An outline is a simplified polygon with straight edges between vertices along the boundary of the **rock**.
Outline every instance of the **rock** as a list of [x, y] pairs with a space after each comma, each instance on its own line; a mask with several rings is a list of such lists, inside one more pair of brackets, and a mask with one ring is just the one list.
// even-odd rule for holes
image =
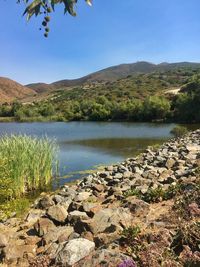
[[52, 229], [46, 233], [43, 237], [44, 241], [45, 239], [46, 244], [52, 243], [53, 242], [57, 242], [58, 240], [58, 243], [66, 242], [67, 241], [69, 237], [74, 231], [73, 227], [69, 226], [61, 226]]
[[60, 223], [64, 223], [66, 221], [68, 214], [68, 213], [65, 207], [60, 204], [56, 204], [58, 205], [53, 206], [48, 209], [47, 214], [51, 219], [56, 221]]
[[173, 175], [173, 171], [171, 170], [167, 170], [163, 171], [160, 175], [158, 180], [164, 181], [165, 180], [172, 175]]
[[79, 202], [87, 200], [91, 195], [91, 193], [89, 192], [82, 192], [78, 194], [74, 199], [74, 201]]
[[174, 159], [170, 158], [169, 159], [168, 158], [165, 164], [165, 165], [167, 169], [171, 169], [174, 165], [176, 161]]
[[25, 253], [28, 254], [32, 254], [34, 257], [34, 255], [36, 252], [36, 246], [32, 245], [18, 245], [18, 244], [14, 242], [15, 243], [10, 243], [8, 246], [3, 249], [3, 253], [5, 258], [5, 261], [9, 263], [15, 263], [18, 259], [22, 259]]
[[0, 248], [6, 247], [7, 246], [9, 241], [9, 237], [7, 233], [2, 233], [4, 232], [0, 233]]
[[113, 166], [108, 166], [105, 168], [107, 171], [111, 171], [112, 173], [113, 169]]
[[41, 209], [45, 209], [49, 208], [49, 207], [54, 205], [54, 202], [51, 197], [47, 195], [48, 196], [45, 196], [41, 198], [36, 206], [37, 208]]
[[74, 239], [63, 245], [62, 249], [61, 249], [56, 257], [55, 262], [56, 260], [56, 264], [61, 264], [61, 266], [71, 266], [73, 265], [90, 254], [94, 249], [95, 247], [95, 243], [83, 238], [77, 238], [79, 239]]
[[58, 194], [67, 198], [71, 200], [73, 200], [75, 197], [77, 193], [74, 189], [67, 186], [68, 187], [63, 187], [62, 190], [60, 190]]
[[123, 174], [121, 173], [116, 173], [114, 177], [114, 179], [122, 179], [123, 178]]
[[86, 232], [88, 231], [84, 232], [81, 234], [81, 237], [93, 242], [94, 240], [93, 234], [90, 232]]
[[77, 210], [70, 212], [68, 218], [68, 219], [70, 223], [74, 223], [78, 221], [85, 220], [89, 219], [88, 214], [87, 216], [86, 212], [82, 212]]
[[144, 194], [148, 191], [149, 187], [147, 184], [143, 184], [145, 185], [137, 186], [136, 189], [138, 190], [143, 194]]
[[41, 240], [41, 238], [37, 236], [27, 236], [25, 239], [25, 244], [28, 245], [37, 245]]
[[126, 171], [123, 173], [123, 177], [126, 178], [130, 178], [132, 176], [132, 172], [128, 171]]
[[92, 188], [94, 190], [98, 192], [100, 192], [104, 191], [104, 185], [100, 184], [94, 184]]
[[99, 177], [102, 178], [106, 178], [110, 176], [110, 172], [108, 171], [103, 172], [99, 173]]
[[120, 226], [118, 227], [115, 226], [113, 232], [109, 233], [102, 233], [98, 234], [94, 237], [94, 241], [97, 248], [98, 246], [98, 248], [106, 245], [109, 244], [114, 241], [119, 239], [121, 236], [122, 228]]
[[193, 202], [194, 203], [189, 204], [188, 209], [189, 212], [192, 217], [200, 217], [200, 209], [197, 203]]
[[[133, 261], [126, 255], [117, 251], [110, 249], [100, 248], [102, 249], [99, 249], [90, 254], [87, 258], [87, 260], [84, 259], [77, 263], [76, 267], [98, 267], [96, 266], [114, 267], [118, 266], [121, 264], [126, 260], [128, 260], [133, 263]], [[134, 266], [133, 264], [131, 265], [126, 265], [128, 264], [122, 266]]]
[[54, 200], [55, 204], [57, 204], [61, 203], [65, 201], [65, 197], [58, 195], [54, 195], [53, 198], [53, 202]]
[[128, 209], [122, 208], [109, 208], [101, 210], [95, 214], [93, 218], [89, 224], [89, 227], [92, 233], [96, 235], [96, 234], [106, 232], [106, 231], [109, 232], [109, 228], [113, 225], [121, 225], [122, 227], [126, 227], [130, 226], [132, 221], [132, 217]]
[[35, 222], [34, 228], [37, 232], [39, 236], [43, 236], [45, 234], [49, 231], [56, 228], [56, 227], [52, 221], [47, 218], [40, 218], [37, 222], [36, 224]]
[[186, 145], [186, 148], [188, 152], [190, 152], [197, 153], [199, 150], [199, 146], [195, 145], [191, 145], [193, 144], [189, 145]]
[[28, 222], [29, 227], [37, 222], [39, 218], [40, 218], [45, 215], [45, 211], [40, 209], [31, 209], [28, 214], [25, 220], [26, 220], [27, 224]]
[[141, 214], [145, 214], [145, 215], [149, 212], [150, 208], [150, 205], [144, 201], [139, 199], [134, 196], [131, 196], [127, 198], [125, 204], [124, 202], [123, 207], [128, 208], [132, 213], [136, 214], [136, 216]]

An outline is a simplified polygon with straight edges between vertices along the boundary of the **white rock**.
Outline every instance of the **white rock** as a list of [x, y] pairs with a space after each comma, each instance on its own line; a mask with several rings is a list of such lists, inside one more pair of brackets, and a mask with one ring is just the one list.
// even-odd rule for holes
[[56, 257], [56, 263], [58, 264], [62, 264], [62, 266], [66, 266], [64, 265], [70, 266], [74, 265], [76, 263], [87, 256], [88, 255], [93, 251], [95, 247], [95, 243], [83, 238], [77, 238], [79, 239], [74, 239], [70, 241], [65, 246], [65, 243], [62, 249], [61, 249]]

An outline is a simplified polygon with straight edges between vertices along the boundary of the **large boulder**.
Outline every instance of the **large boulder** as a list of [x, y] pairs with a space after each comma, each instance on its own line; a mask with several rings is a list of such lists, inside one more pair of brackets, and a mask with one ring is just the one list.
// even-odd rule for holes
[[96, 213], [91, 221], [90, 220], [89, 227], [90, 229], [93, 234], [95, 235], [99, 233], [107, 232], [113, 227], [111, 226], [116, 226], [127, 227], [131, 225], [132, 221], [132, 217], [130, 212], [129, 209], [123, 208], [107, 208], [102, 210], [101, 210]]
[[56, 260], [56, 264], [63, 266], [72, 266], [79, 261], [87, 256], [93, 251], [95, 247], [95, 243], [86, 239], [82, 238], [77, 238], [79, 239], [74, 239], [63, 245], [62, 246], [61, 250], [59, 247], [58, 249], [58, 253], [55, 260]]

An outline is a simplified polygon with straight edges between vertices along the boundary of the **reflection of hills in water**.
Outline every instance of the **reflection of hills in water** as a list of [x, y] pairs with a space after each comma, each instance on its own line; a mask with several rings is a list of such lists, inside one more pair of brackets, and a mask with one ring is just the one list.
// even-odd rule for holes
[[81, 140], [73, 141], [65, 143], [67, 145], [72, 145], [83, 146], [92, 149], [97, 150], [100, 152], [107, 153], [116, 156], [120, 156], [125, 158], [128, 157], [132, 157], [140, 153], [145, 150], [148, 146], [152, 146], [154, 145], [163, 143], [163, 142], [168, 139], [156, 139], [132, 138], [108, 138], [104, 139], [95, 139]]

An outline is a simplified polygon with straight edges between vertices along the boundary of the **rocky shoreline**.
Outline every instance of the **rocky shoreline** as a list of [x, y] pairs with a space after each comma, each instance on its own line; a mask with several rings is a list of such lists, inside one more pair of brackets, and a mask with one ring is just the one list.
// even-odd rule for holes
[[[157, 149], [149, 148], [143, 153], [137, 157], [128, 159], [120, 164], [106, 167], [103, 171], [89, 175], [75, 185], [70, 186], [66, 185], [59, 190], [49, 195], [43, 194], [35, 202], [32, 208], [24, 219], [20, 221], [14, 217], [0, 225], [0, 266], [66, 266], [101, 267], [170, 266], [200, 266], [200, 198], [199, 194], [200, 158], [200, 130], [196, 130], [181, 138], [169, 140]], [[182, 227], [188, 227], [181, 232], [193, 231], [196, 239], [190, 242], [183, 238], [177, 241], [177, 234], [181, 231]], [[186, 265], [189, 258], [193, 265]]]

